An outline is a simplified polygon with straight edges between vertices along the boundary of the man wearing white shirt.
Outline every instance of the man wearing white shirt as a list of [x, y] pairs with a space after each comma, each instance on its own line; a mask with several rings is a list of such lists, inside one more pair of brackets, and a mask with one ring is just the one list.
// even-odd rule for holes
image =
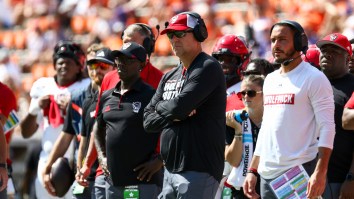
[[301, 57], [302, 53], [305, 54], [308, 48], [307, 37], [301, 25], [294, 21], [284, 20], [273, 25], [270, 36], [272, 52], [274, 58], [277, 63], [281, 63], [281, 68], [270, 74], [266, 77], [263, 89], [264, 99], [264, 111], [262, 125], [258, 139], [255, 152], [243, 187], [246, 195], [251, 198], [257, 198], [258, 194], [253, 190], [257, 180], [255, 173], [259, 172], [261, 180], [261, 197], [266, 199], [271, 198], [276, 198], [268, 183], [295, 166], [303, 165], [310, 178], [307, 185], [307, 198], [314, 198], [322, 195], [324, 191], [326, 182], [326, 176], [329, 158], [332, 150], [335, 132], [334, 123], [334, 109], [333, 92], [330, 84], [325, 75], [309, 64], [302, 61]]

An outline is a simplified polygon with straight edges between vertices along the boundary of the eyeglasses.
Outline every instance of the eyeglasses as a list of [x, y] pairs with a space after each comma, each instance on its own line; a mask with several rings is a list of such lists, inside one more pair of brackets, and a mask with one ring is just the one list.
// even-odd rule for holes
[[187, 30], [185, 31], [172, 31], [167, 33], [168, 38], [171, 40], [172, 40], [175, 35], [177, 38], [181, 38], [185, 37], [186, 33], [189, 33], [194, 31], [192, 30]]
[[111, 67], [113, 67], [113, 65], [101, 62], [98, 62], [89, 64], [88, 65], [91, 70], [97, 70], [95, 69], [100, 68], [102, 70], [107, 70]]
[[240, 98], [244, 97], [247, 93], [248, 97], [254, 97], [257, 95], [255, 94], [262, 93], [262, 91], [248, 90], [246, 91], [242, 91], [237, 93], [237, 96]]

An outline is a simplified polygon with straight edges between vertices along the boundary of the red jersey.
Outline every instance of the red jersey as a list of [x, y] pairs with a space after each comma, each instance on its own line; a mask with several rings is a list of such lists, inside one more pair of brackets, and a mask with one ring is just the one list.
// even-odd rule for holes
[[[2, 114], [7, 118], [12, 110], [17, 110], [17, 105], [16, 98], [13, 92], [4, 84], [0, 82], [0, 91], [1, 95], [0, 100], [0, 114]], [[6, 136], [6, 140], [8, 144], [9, 142], [11, 137], [11, 133], [7, 133]]]
[[347, 102], [345, 106], [345, 108], [354, 109], [354, 92], [353, 92], [351, 97]]

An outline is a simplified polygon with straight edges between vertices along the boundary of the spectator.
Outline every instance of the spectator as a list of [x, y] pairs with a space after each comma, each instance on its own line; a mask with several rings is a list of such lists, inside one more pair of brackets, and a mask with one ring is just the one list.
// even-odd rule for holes
[[[250, 53], [242, 37], [234, 35], [225, 35], [218, 40], [213, 49], [212, 56], [218, 60], [222, 67], [225, 76], [227, 89], [227, 100], [226, 111], [245, 108], [242, 102], [239, 98], [235, 98], [231, 97], [240, 91], [241, 80], [242, 78], [242, 73], [245, 69], [250, 60]], [[224, 175], [230, 173], [226, 169], [231, 167], [226, 163], [224, 170]]]
[[144, 127], [149, 132], [162, 132], [161, 139], [161, 154], [165, 167], [163, 190], [158, 198], [173, 198], [177, 197], [190, 198], [214, 198], [222, 176], [224, 161], [226, 89], [225, 80], [220, 64], [210, 56], [203, 52], [201, 44], [207, 37], [207, 30], [203, 20], [197, 13], [188, 12], [178, 14], [170, 19], [169, 24], [161, 33], [167, 35], [176, 56], [180, 59], [180, 63], [163, 77], [155, 94], [144, 112]]
[[354, 130], [354, 110], [353, 112], [354, 106], [354, 91], [352, 95], [346, 104], [343, 111], [342, 121], [342, 125], [344, 129], [349, 130]]
[[[349, 70], [350, 73], [354, 74], [354, 55], [352, 55], [348, 64]], [[350, 40], [350, 42], [352, 49], [354, 48], [354, 38]]]
[[[263, 88], [264, 102], [264, 111], [262, 125], [258, 138], [256, 148], [243, 187], [244, 192], [247, 197], [254, 198], [258, 196], [255, 190], [255, 186], [257, 181], [257, 171], [260, 176], [261, 198], [276, 198], [268, 183], [284, 173], [288, 170], [296, 166], [302, 165], [310, 177], [307, 186], [306, 198], [311, 198], [321, 196], [325, 188], [327, 167], [332, 148], [335, 131], [333, 118], [334, 110], [333, 93], [329, 82], [325, 75], [301, 59], [301, 52], [306, 53], [308, 46], [307, 38], [301, 25], [294, 21], [284, 20], [273, 25], [270, 34], [272, 53], [276, 63], [281, 63], [281, 68], [270, 74], [266, 77]], [[295, 120], [292, 118], [302, 118], [302, 120]]]
[[[122, 37], [123, 43], [131, 42], [135, 42], [141, 45], [146, 49], [148, 57], [154, 52], [155, 41], [155, 37], [151, 28], [144, 24], [133, 24], [127, 27], [123, 32]], [[153, 174], [159, 171], [162, 167], [162, 162], [155, 153], [155, 158], [146, 162], [136, 167], [139, 168], [139, 172], [138, 176], [141, 181], [145, 180], [149, 181]], [[146, 64], [140, 72], [141, 79], [156, 89], [163, 74], [156, 68], [152, 65], [149, 59], [147, 59]], [[94, 133], [90, 138], [90, 143], [86, 157], [81, 170], [83, 174], [83, 178], [86, 178], [89, 170], [97, 158], [97, 154], [94, 145]], [[102, 82], [99, 94], [100, 97], [104, 91], [114, 88], [119, 81], [119, 77], [117, 69], [106, 74]], [[101, 168], [99, 167], [96, 173], [97, 177], [100, 178], [104, 177]], [[159, 145], [157, 145], [157, 151], [157, 155], [159, 152]], [[96, 113], [98, 113], [98, 109], [99, 101], [97, 105]], [[100, 197], [96, 195], [97, 198], [101, 198]], [[96, 194], [99, 192], [96, 190]], [[101, 195], [105, 194], [103, 192]]]
[[354, 90], [354, 74], [349, 73], [348, 66], [349, 61], [352, 55], [352, 50], [351, 45], [346, 36], [339, 33], [332, 33], [319, 40], [316, 44], [320, 49], [321, 53], [320, 58], [320, 65], [324, 73], [330, 81], [333, 90], [335, 110], [334, 117], [336, 134], [334, 140], [333, 151], [329, 161], [327, 176], [328, 181], [324, 195], [324, 198], [354, 198], [354, 193], [353, 186], [350, 180], [354, 179], [346, 176], [354, 171], [352, 168], [354, 164], [352, 159], [354, 151], [354, 132], [342, 129], [342, 117], [345, 104], [349, 99]]
[[[235, 35], [224, 35], [218, 40], [213, 49], [212, 56], [217, 59], [221, 66], [223, 70], [226, 81], [227, 91], [227, 95], [226, 110], [236, 110], [244, 108], [244, 104], [240, 98], [236, 97], [236, 93], [240, 91], [241, 80], [242, 78], [242, 73], [245, 69], [250, 59], [250, 54], [244, 42], [242, 38]], [[221, 182], [225, 181], [230, 172], [232, 168], [230, 164], [226, 160], [225, 162], [223, 174], [224, 178]], [[234, 131], [231, 127], [227, 127], [225, 132], [229, 132], [233, 133]]]
[[[57, 195], [51, 190], [55, 190], [50, 180], [50, 172], [53, 164], [58, 158], [63, 156], [68, 149], [71, 142], [75, 137], [80, 135], [84, 130], [92, 128], [93, 122], [94, 120], [90, 121], [90, 113], [86, 113], [94, 102], [94, 96], [98, 90], [99, 87], [105, 74], [113, 69], [114, 65], [114, 60], [110, 56], [110, 51], [107, 47], [106, 48], [98, 49], [95, 57], [87, 61], [87, 68], [91, 83], [87, 88], [73, 93], [68, 108], [63, 129], [54, 146], [52, 151], [49, 156], [42, 173], [42, 177], [48, 192], [52, 195]], [[74, 184], [73, 190], [82, 190], [80, 191], [73, 191], [73, 198], [79, 198], [88, 199], [95, 196], [93, 190], [94, 182], [94, 178], [90, 178], [85, 182], [80, 181], [78, 182], [88, 188], [82, 189], [78, 184]], [[87, 140], [86, 135], [80, 137], [80, 145]], [[78, 153], [79, 157], [77, 158], [82, 160], [82, 148]], [[78, 170], [81, 168], [81, 163], [76, 164]]]
[[273, 72], [275, 69], [274, 65], [272, 64], [268, 61], [264, 59], [260, 58], [254, 58], [256, 59], [252, 59], [248, 64], [246, 68], [243, 72], [243, 76], [254, 75], [262, 75], [266, 77], [269, 73]]
[[[163, 74], [156, 68], [151, 64], [150, 59], [151, 53], [155, 52], [154, 51], [155, 45], [155, 37], [151, 28], [147, 25], [139, 23], [136, 23], [129, 26], [123, 31], [121, 39], [123, 40], [123, 43], [131, 42], [135, 42], [141, 45], [146, 49], [148, 57], [146, 64], [143, 68], [141, 72], [141, 77], [143, 81], [144, 81], [156, 89]], [[101, 91], [100, 95], [103, 91], [113, 88], [119, 80], [119, 77], [117, 71], [113, 71], [108, 73], [104, 79], [102, 83]]]
[[[44, 181], [43, 183], [42, 174], [50, 154], [53, 149], [55, 141], [57, 140], [63, 127], [65, 115], [65, 111], [72, 92], [86, 88], [89, 83], [89, 79], [82, 79], [82, 71], [85, 60], [85, 56], [80, 46], [70, 41], [59, 41], [54, 49], [53, 58], [54, 67], [56, 71], [56, 75], [53, 77], [44, 77], [37, 80], [33, 85], [31, 89], [31, 102], [28, 113], [20, 124], [22, 136], [25, 138], [29, 138], [37, 131], [39, 124], [43, 123], [42, 149], [38, 165], [36, 184], [36, 195], [38, 199], [45, 199], [56, 198], [47, 192]], [[64, 156], [72, 158], [68, 150]], [[69, 193], [63, 198], [71, 198], [71, 193]]]
[[[115, 68], [114, 58], [111, 56], [111, 52], [108, 48], [104, 48], [103, 45], [98, 45], [92, 44], [88, 49], [87, 57], [89, 66], [88, 67], [88, 71], [91, 78], [95, 86], [94, 89], [89, 89], [80, 94], [86, 97], [82, 104], [82, 115], [84, 119], [82, 124], [80, 145], [78, 150], [77, 167], [76, 180], [80, 185], [87, 186], [87, 184], [94, 186], [91, 191], [91, 197], [99, 199], [102, 198], [106, 198], [105, 191], [105, 181], [103, 175], [101, 175], [97, 159], [92, 164], [89, 168], [85, 167], [86, 164], [84, 164], [85, 158], [84, 159], [86, 148], [88, 152], [89, 143], [91, 140], [92, 134], [91, 134], [95, 120], [95, 112], [98, 99], [98, 93], [103, 80], [104, 76]], [[104, 63], [111, 66], [105, 70], [104, 69], [105, 66], [100, 66], [96, 64]], [[99, 69], [94, 67], [99, 67]]]
[[[262, 91], [264, 79], [264, 76], [260, 75], [247, 75], [243, 80], [241, 86], [241, 91], [237, 94], [242, 100], [245, 105], [245, 110], [241, 111], [230, 111], [226, 113], [226, 124], [234, 129], [233, 135], [226, 135], [226, 141], [227, 145], [225, 151], [226, 160], [233, 166], [233, 168], [226, 183], [232, 186], [232, 193], [233, 197], [238, 199], [243, 198], [247, 198], [244, 194], [242, 188], [243, 182], [246, 176], [246, 172], [243, 172], [248, 168], [251, 161], [253, 152], [255, 148], [259, 130], [261, 126], [263, 113], [263, 96]], [[248, 113], [248, 118], [243, 118], [240, 124], [234, 119], [236, 114], [244, 114]], [[259, 193], [259, 182], [256, 189]]]
[[236, 94], [240, 89], [242, 74], [250, 60], [250, 53], [247, 47], [243, 41], [238, 36], [234, 35], [225, 35], [219, 39], [215, 45], [213, 49], [212, 56], [218, 60], [222, 67], [225, 76], [227, 88], [227, 95]]
[[[6, 138], [10, 132], [4, 132], [4, 127], [9, 116], [11, 111], [16, 110], [17, 110], [17, 106], [16, 99], [14, 94], [10, 89], [9, 87], [0, 82], [0, 91], [1, 95], [0, 100], [0, 198], [7, 198], [7, 192], [8, 174], [8, 170], [7, 166], [8, 162], [8, 142]], [[5, 138], [5, 133], [6, 133], [6, 137]]]
[[[275, 66], [266, 60], [261, 58], [256, 58], [251, 60], [248, 64], [246, 68], [242, 73], [244, 77], [250, 75], [261, 75], [266, 76], [270, 73], [274, 71], [276, 69]], [[227, 105], [226, 112], [230, 111], [243, 109], [243, 106], [241, 107], [233, 104], [237, 103], [238, 104], [241, 99], [236, 95], [232, 95], [227, 98]], [[234, 130], [232, 128], [230, 132], [230, 127], [226, 127], [228, 128], [227, 134], [233, 135], [234, 134]]]
[[[94, 129], [96, 147], [100, 164], [103, 170], [108, 178], [107, 182], [106, 197], [110, 199], [117, 198], [122, 198], [129, 190], [133, 193], [135, 197], [144, 198], [156, 198], [161, 189], [158, 186], [158, 175], [155, 174], [150, 181], [146, 182], [140, 181], [138, 176], [139, 172], [134, 168], [151, 158], [157, 143], [159, 134], [147, 134], [143, 127], [143, 110], [150, 100], [154, 93], [154, 89], [142, 81], [140, 77], [140, 72], [145, 65], [147, 55], [144, 47], [134, 42], [128, 42], [123, 45], [120, 51], [112, 51], [112, 54], [115, 58], [120, 79], [116, 87], [106, 91], [102, 96], [100, 102], [97, 117], [97, 125]], [[130, 144], [133, 139], [135, 144]], [[128, 188], [125, 186], [135, 186]]]

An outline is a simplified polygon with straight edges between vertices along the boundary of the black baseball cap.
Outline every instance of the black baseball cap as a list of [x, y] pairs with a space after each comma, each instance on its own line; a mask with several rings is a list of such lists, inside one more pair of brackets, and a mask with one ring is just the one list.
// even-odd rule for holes
[[147, 57], [146, 51], [144, 47], [134, 42], [129, 42], [123, 44], [120, 50], [113, 50], [112, 53], [111, 53], [114, 58], [120, 56], [118, 55], [123, 55], [128, 57], [130, 58], [137, 59], [142, 62], [145, 62], [146, 60], [146, 55]]
[[89, 64], [97, 62], [97, 61], [102, 62], [113, 65], [115, 64], [114, 62], [114, 58], [111, 53], [111, 50], [108, 48], [103, 48], [99, 50], [96, 53], [94, 58], [93, 58], [88, 61], [87, 60], [87, 64]]

